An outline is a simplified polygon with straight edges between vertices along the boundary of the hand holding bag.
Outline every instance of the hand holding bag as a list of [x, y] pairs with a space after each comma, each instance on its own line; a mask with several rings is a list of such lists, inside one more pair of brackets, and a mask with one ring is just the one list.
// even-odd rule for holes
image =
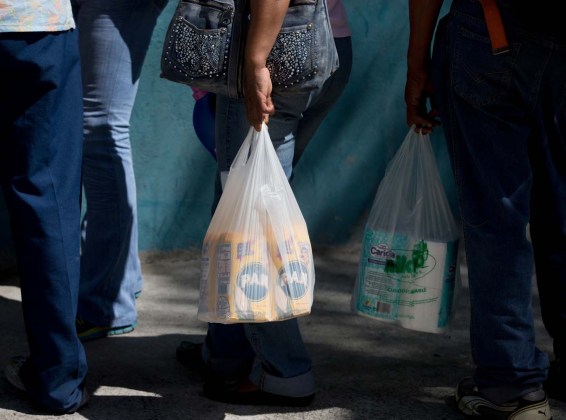
[[[243, 61], [249, 16], [249, 0], [180, 0], [170, 23], [163, 46], [161, 61], [161, 77], [173, 81], [234, 98], [243, 98]], [[271, 74], [274, 94], [290, 95], [320, 88], [326, 80], [338, 67], [338, 57], [331, 29], [326, 0], [291, 0], [283, 25], [267, 61], [267, 66]]]
[[260, 133], [251, 128], [232, 165], [221, 197], [204, 239], [202, 251], [200, 290], [198, 317], [202, 321], [222, 323], [276, 321], [309, 314], [312, 306], [315, 277], [312, 250], [305, 221], [272, 144], [266, 125], [263, 124]]
[[379, 187], [365, 228], [358, 274], [352, 298], [352, 312], [375, 319], [393, 322], [405, 328], [426, 332], [441, 333], [448, 329], [453, 315], [455, 295], [459, 287], [458, 263], [457, 259], [459, 231], [451, 211], [437, 167], [429, 136], [415, 133], [412, 126], [399, 149], [388, 165]]

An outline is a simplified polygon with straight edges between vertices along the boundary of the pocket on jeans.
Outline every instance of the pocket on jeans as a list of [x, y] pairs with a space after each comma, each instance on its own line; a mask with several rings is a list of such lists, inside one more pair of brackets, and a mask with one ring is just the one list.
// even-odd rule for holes
[[303, 79], [312, 77], [317, 70], [316, 61], [315, 29], [313, 23], [306, 24], [292, 27], [282, 28], [270, 53], [267, 60], [267, 66], [271, 75], [273, 86], [291, 86], [298, 83]]
[[478, 107], [501, 101], [504, 97], [512, 92], [512, 76], [518, 51], [518, 45], [512, 45], [509, 52], [496, 55], [493, 54], [489, 37], [481, 31], [473, 31], [461, 25], [457, 30], [457, 34], [454, 44], [453, 57], [451, 70], [451, 76], [454, 91], [461, 97], [471, 104]]

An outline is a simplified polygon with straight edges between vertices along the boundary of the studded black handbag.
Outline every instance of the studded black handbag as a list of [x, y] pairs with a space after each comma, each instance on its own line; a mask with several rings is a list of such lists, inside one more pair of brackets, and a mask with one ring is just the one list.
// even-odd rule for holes
[[[250, 17], [248, 0], [180, 0], [169, 25], [164, 42], [161, 59], [161, 78], [234, 98], [243, 98], [243, 59], [247, 29]], [[288, 95], [315, 90], [321, 87], [329, 76], [338, 68], [338, 57], [332, 33], [326, 0], [291, 0], [282, 27], [267, 60], [267, 67], [270, 71], [274, 95]]]

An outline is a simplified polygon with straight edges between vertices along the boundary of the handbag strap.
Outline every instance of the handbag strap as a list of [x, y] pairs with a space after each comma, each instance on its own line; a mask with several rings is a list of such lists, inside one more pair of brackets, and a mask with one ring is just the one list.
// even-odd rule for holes
[[231, 48], [230, 63], [236, 63], [237, 68], [236, 81], [236, 90], [239, 98], [244, 97], [244, 66], [245, 48], [249, 24], [250, 4], [249, 0], [234, 0], [235, 13], [234, 17], [232, 35], [232, 43], [237, 45], [237, 48]]
[[500, 12], [495, 0], [479, 0], [482, 6], [487, 27], [491, 43], [492, 49], [494, 55], [504, 53], [509, 51], [509, 46], [501, 17]]

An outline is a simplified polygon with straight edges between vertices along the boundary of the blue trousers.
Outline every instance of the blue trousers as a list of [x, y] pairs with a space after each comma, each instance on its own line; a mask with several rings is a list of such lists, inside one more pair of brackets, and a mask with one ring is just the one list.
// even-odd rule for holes
[[509, 400], [539, 387], [547, 376], [548, 356], [537, 348], [532, 307], [533, 270], [536, 265], [536, 275], [544, 325], [556, 343], [565, 343], [566, 331], [566, 192], [566, 45], [549, 36], [531, 31], [514, 13], [502, 12], [510, 48], [509, 52], [497, 55], [493, 54], [479, 1], [455, 0], [449, 14], [439, 24], [433, 58], [435, 88], [458, 190], [468, 268], [471, 308], [471, 350], [476, 367], [475, 380], [479, 388], [493, 401]]
[[81, 287], [78, 316], [96, 326], [120, 327], [137, 323], [136, 295], [144, 287], [138, 251], [138, 235], [135, 179], [130, 138], [130, 119], [135, 100], [142, 68], [156, 21], [167, 0], [72, 0], [79, 34], [84, 92], [84, 132], [83, 179], [86, 207], [82, 225]]
[[20, 276], [23, 315], [29, 344], [30, 357], [19, 373], [31, 399], [52, 411], [61, 412], [72, 411], [81, 402], [87, 365], [83, 346], [77, 337], [75, 323], [79, 286], [80, 201], [82, 134], [82, 95], [77, 35], [76, 31], [56, 33], [0, 33], [0, 149], [0, 178], [11, 220], [11, 225]]

